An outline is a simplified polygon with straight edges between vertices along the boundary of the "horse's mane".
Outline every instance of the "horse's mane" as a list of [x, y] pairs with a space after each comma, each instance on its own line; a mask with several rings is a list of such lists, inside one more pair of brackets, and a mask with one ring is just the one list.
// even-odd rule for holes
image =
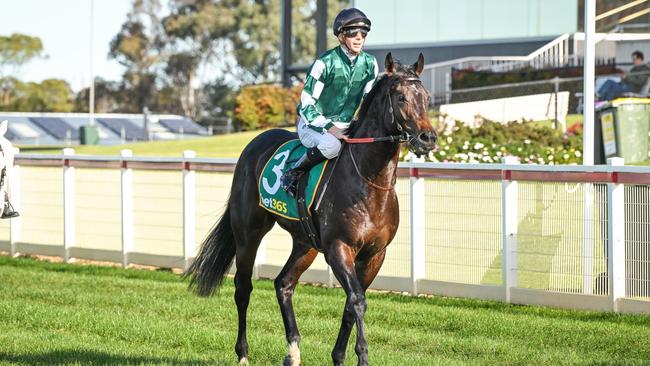
[[362, 124], [361, 122], [365, 120], [375, 98], [378, 97], [379, 91], [386, 87], [390, 87], [396, 79], [402, 76], [417, 76], [414, 71], [412, 66], [408, 65], [402, 65], [399, 61], [395, 61], [396, 71], [394, 74], [387, 74], [385, 73], [379, 77], [369, 92], [363, 99], [357, 115], [350, 124], [347, 134], [349, 136], [354, 136], [354, 135]]

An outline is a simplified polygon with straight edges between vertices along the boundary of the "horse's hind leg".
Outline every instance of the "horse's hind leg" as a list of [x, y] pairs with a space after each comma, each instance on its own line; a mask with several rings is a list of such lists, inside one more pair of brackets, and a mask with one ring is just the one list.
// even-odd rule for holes
[[281, 311], [288, 345], [288, 353], [284, 361], [284, 365], [296, 366], [300, 364], [300, 352], [299, 348], [300, 336], [297, 326], [292, 303], [292, 297], [296, 286], [301, 275], [313, 262], [318, 253], [315, 249], [300, 245], [294, 241], [293, 250], [287, 262], [280, 273], [276, 278], [274, 284], [275, 284], [276, 294]]
[[235, 283], [235, 300], [238, 312], [238, 335], [235, 347], [235, 350], [239, 358], [240, 365], [244, 365], [248, 364], [248, 345], [246, 333], [246, 328], [247, 310], [250, 299], [250, 295], [253, 289], [251, 281], [256, 254], [262, 238], [272, 227], [275, 221], [270, 215], [261, 209], [257, 209], [256, 212], [246, 214], [242, 212], [233, 212], [233, 217], [232, 226], [237, 248], [236, 249], [236, 272], [234, 281]]

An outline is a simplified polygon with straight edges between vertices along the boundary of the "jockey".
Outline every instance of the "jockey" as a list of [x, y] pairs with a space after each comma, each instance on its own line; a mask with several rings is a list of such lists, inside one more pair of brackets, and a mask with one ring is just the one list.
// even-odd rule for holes
[[371, 29], [371, 22], [364, 13], [355, 8], [341, 10], [333, 22], [333, 33], [338, 38], [340, 45], [327, 51], [316, 60], [309, 70], [297, 109], [299, 117], [297, 129], [300, 140], [309, 150], [282, 176], [282, 188], [295, 198], [297, 179], [315, 165], [325, 160], [337, 157], [342, 146], [340, 140], [347, 140], [345, 133], [364, 95], [370, 91], [378, 73], [378, 66], [375, 57], [362, 51], [366, 36]]
[[19, 216], [19, 213], [14, 210], [9, 200], [10, 196], [11, 173], [13, 169], [14, 161], [14, 152], [12, 143], [4, 137], [4, 135], [7, 129], [7, 121], [3, 121], [0, 125], [0, 152], [4, 161], [4, 168], [0, 173], [0, 194], [4, 194], [4, 206], [0, 215], [0, 219], [10, 219]]

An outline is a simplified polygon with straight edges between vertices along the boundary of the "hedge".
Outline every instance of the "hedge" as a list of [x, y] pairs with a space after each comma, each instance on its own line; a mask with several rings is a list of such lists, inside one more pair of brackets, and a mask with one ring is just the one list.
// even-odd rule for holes
[[[582, 160], [582, 123], [577, 123], [564, 133], [549, 127], [530, 122], [513, 122], [505, 124], [485, 120], [477, 127], [471, 128], [458, 121], [438, 135], [438, 149], [425, 156], [425, 161], [440, 162], [485, 163], [500, 163], [502, 158], [506, 156], [513, 156], [518, 157], [521, 163], [538, 164], [580, 164]], [[404, 160], [409, 160], [413, 153], [404, 151], [402, 155]]]
[[295, 124], [296, 118], [296, 107], [299, 100], [302, 87], [301, 85], [291, 88], [285, 88], [275, 85], [255, 85], [243, 87], [239, 92], [235, 99], [235, 105], [233, 117], [238, 130], [252, 130], [264, 128], [290, 126]]

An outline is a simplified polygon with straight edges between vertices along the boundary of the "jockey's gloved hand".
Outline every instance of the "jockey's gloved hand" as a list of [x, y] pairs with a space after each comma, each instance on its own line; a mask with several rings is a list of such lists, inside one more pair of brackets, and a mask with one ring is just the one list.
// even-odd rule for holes
[[344, 131], [335, 126], [331, 126], [327, 131], [338, 139], [340, 139], [346, 141], [347, 141], [348, 138]]

